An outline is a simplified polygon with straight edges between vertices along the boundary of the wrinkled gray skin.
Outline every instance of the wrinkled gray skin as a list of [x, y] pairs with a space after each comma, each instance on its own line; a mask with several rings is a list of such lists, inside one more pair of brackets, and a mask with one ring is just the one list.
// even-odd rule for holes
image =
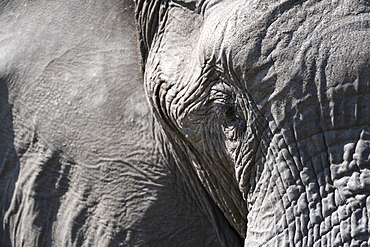
[[120, 1], [38, 1], [1, 2], [1, 22], [6, 24], [0, 31], [0, 88], [0, 171], [0, 214], [2, 225], [0, 229], [0, 245], [26, 246], [73, 245], [115, 246], [120, 245], [165, 246], [241, 246], [244, 238], [245, 246], [368, 246], [370, 225], [370, 67], [370, 2], [366, 0], [312, 1], [173, 1], [137, 0], [134, 5]]
[[158, 22], [157, 28], [150, 25], [145, 11], [140, 12], [139, 25], [146, 49], [144, 80], [147, 94], [156, 116], [168, 138], [191, 162], [204, 186], [232, 225], [245, 240], [245, 246], [368, 246], [370, 233], [370, 10], [370, 0], [313, 1], [231, 0], [230, 1], [174, 2], [158, 4], [158, 10], [150, 12], [150, 17]]

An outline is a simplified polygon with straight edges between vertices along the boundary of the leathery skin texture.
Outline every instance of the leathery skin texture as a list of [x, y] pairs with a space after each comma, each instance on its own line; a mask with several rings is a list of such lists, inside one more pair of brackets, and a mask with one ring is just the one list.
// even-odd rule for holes
[[146, 1], [138, 1], [138, 20], [143, 50], [145, 72], [144, 81], [148, 97], [154, 113], [171, 142], [177, 143], [190, 160], [202, 183], [230, 223], [245, 240], [245, 246], [369, 246], [370, 214], [370, 67], [370, 1], [292, 1], [249, 1], [231, 0], [227, 1], [158, 1], [150, 4]]
[[0, 3], [0, 166], [0, 246], [244, 246], [299, 246], [368, 246], [370, 223], [370, 125], [370, 38], [370, 2], [366, 0], [244, 0], [188, 0], [84, 1], [8, 0]]

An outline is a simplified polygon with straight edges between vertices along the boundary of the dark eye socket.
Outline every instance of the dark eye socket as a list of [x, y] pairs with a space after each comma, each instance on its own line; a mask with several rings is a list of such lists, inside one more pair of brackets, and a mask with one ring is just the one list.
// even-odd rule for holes
[[225, 116], [227, 120], [232, 121], [236, 119], [237, 117], [236, 111], [234, 106], [228, 106], [226, 110], [225, 111]]

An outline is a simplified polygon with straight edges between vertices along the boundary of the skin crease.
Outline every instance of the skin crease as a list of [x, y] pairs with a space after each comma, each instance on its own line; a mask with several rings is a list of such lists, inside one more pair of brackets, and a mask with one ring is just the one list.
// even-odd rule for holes
[[167, 132], [168, 138], [177, 142], [193, 162], [193, 166], [202, 182], [234, 228], [245, 238], [245, 246], [367, 246], [369, 239], [369, 169], [369, 90], [369, 5], [367, 1], [209, 1], [185, 3], [180, 1], [158, 7], [158, 29], [145, 29], [144, 25], [141, 34], [144, 40], [149, 37], [153, 40], [148, 48], [145, 69], [145, 83], [148, 96], [157, 118]]

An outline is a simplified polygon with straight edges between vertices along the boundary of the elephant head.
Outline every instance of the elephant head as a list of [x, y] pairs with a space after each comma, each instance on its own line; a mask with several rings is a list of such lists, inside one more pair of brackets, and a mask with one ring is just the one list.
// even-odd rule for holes
[[[370, 224], [370, 155], [370, 72], [369, 68], [370, 50], [370, 6], [368, 1], [242, 1], [238, 0], [222, 1], [143, 1], [137, 3], [137, 19], [139, 24], [144, 65], [146, 92], [156, 118], [179, 159], [184, 158], [190, 162], [178, 162], [179, 166], [190, 164], [198, 178], [231, 224], [245, 241], [245, 245], [310, 246], [318, 245], [339, 246], [359, 245], [368, 243]], [[188, 175], [190, 180], [198, 179]]]
[[368, 0], [179, 0], [91, 1], [25, 0], [0, 2], [0, 164], [0, 246], [123, 246], [240, 246], [243, 239], [246, 246], [369, 246], [370, 184], [370, 84], [369, 59], [370, 5]]

